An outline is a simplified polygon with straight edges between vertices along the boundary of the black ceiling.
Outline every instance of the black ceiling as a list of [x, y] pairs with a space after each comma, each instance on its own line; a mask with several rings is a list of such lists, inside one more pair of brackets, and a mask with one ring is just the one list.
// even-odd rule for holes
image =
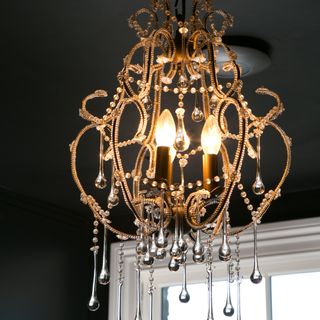
[[[111, 95], [116, 87], [116, 75], [122, 66], [122, 59], [137, 39], [134, 32], [127, 27], [127, 19], [135, 10], [148, 4], [147, 0], [139, 1], [120, 0], [116, 1], [98, 0], [94, 1], [74, 0], [41, 1], [37, 0], [25, 1], [10, 0], [2, 3], [1, 18], [1, 129], [0, 186], [16, 193], [72, 211], [80, 215], [89, 213], [88, 209], [80, 204], [78, 191], [71, 178], [68, 145], [85, 124], [78, 116], [78, 110], [83, 97], [99, 88], [107, 90]], [[262, 39], [271, 46], [271, 67], [259, 74], [245, 78], [244, 92], [249, 103], [258, 101], [252, 95], [257, 87], [263, 85], [279, 93], [285, 103], [286, 111], [279, 119], [279, 123], [293, 139], [293, 161], [291, 173], [283, 189], [283, 200], [277, 210], [277, 217], [290, 218], [318, 215], [313, 199], [320, 196], [320, 150], [320, 140], [318, 84], [320, 47], [317, 38], [320, 28], [319, 12], [320, 2], [311, 0], [303, 1], [276, 0], [260, 1], [246, 0], [238, 1], [215, 1], [217, 7], [225, 9], [235, 16], [235, 25], [228, 35], [238, 35]], [[92, 135], [93, 143], [84, 156], [82, 168], [84, 178], [90, 175], [93, 181], [97, 170], [97, 139]], [[264, 170], [272, 176], [273, 167]], [[295, 202], [299, 202], [299, 209], [295, 206]]]

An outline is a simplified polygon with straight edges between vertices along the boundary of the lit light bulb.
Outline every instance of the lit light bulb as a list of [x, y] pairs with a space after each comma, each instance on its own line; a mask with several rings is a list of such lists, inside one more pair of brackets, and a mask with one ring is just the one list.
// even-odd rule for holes
[[176, 131], [175, 123], [171, 113], [168, 109], [165, 109], [161, 114], [158, 119], [156, 127], [155, 134], [156, 143], [158, 147], [161, 146], [172, 147], [175, 141]]
[[220, 149], [221, 145], [221, 134], [216, 118], [212, 115], [210, 115], [207, 119], [204, 125], [201, 135], [201, 142], [204, 154], [213, 154], [217, 155]]

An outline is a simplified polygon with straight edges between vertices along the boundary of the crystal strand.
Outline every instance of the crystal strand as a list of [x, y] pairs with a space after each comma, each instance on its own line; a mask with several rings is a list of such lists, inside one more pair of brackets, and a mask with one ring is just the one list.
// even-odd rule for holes
[[103, 161], [104, 147], [104, 136], [101, 128], [100, 133], [100, 137], [99, 156], [99, 170], [98, 175], [95, 181], [95, 186], [99, 189], [104, 189], [106, 186], [106, 181], [107, 183], [104, 173]]
[[108, 270], [108, 264], [107, 257], [108, 259], [107, 248], [107, 229], [104, 225], [103, 249], [102, 266], [101, 271], [99, 277], [99, 283], [102, 285], [107, 285], [110, 281], [110, 274]]
[[119, 262], [118, 276], [119, 274], [118, 281], [118, 300], [117, 307], [118, 305], [117, 312], [117, 320], [121, 320], [122, 318], [122, 292], [124, 280], [123, 271], [123, 255], [124, 255], [123, 251], [124, 243], [122, 242], [120, 243], [119, 256]]
[[140, 261], [140, 257], [141, 256], [137, 255], [136, 264], [136, 313], [134, 319], [135, 320], [142, 320], [141, 309], [141, 270]]
[[207, 273], [207, 277], [208, 293], [208, 309], [207, 320], [214, 320], [213, 314], [213, 310], [212, 291], [212, 264], [213, 260], [212, 253], [212, 241], [209, 240], [208, 245], [208, 250], [207, 265], [206, 269]]
[[96, 236], [98, 233], [98, 228], [97, 230], [98, 225], [98, 221], [96, 219], [94, 222], [94, 227], [93, 232], [94, 236], [92, 240], [93, 241], [93, 245], [90, 249], [93, 253], [93, 262], [94, 260], [93, 267], [93, 275], [92, 288], [91, 295], [90, 299], [88, 303], [88, 309], [91, 311], [95, 311], [99, 309], [100, 305], [97, 295], [97, 256], [99, 248], [100, 247], [96, 244], [98, 243], [98, 239]]
[[[205, 249], [204, 246], [201, 241], [201, 235], [200, 230], [197, 230], [196, 233], [196, 238], [195, 243], [193, 249], [193, 259], [195, 263], [202, 263], [204, 260], [204, 253]], [[198, 219], [199, 219], [199, 198], [197, 198], [197, 205], [196, 207]]]
[[265, 187], [261, 177], [260, 157], [261, 150], [260, 141], [260, 135], [258, 135], [257, 140], [257, 144], [256, 163], [256, 177], [255, 181], [252, 186], [252, 188], [253, 192], [257, 195], [260, 195], [264, 193], [265, 191]]
[[236, 234], [236, 269], [237, 287], [237, 320], [241, 320], [241, 284], [242, 280], [240, 276], [240, 241], [239, 236], [240, 235]]
[[254, 243], [254, 264], [252, 273], [250, 277], [251, 282], [257, 284], [261, 282], [263, 277], [259, 269], [258, 261], [257, 246], [257, 222], [255, 219], [253, 225]]
[[230, 317], [234, 314], [234, 310], [231, 299], [231, 292], [230, 288], [231, 284], [231, 280], [232, 276], [231, 277], [233, 262], [231, 261], [229, 261], [227, 267], [227, 274], [228, 278], [227, 279], [227, 295], [226, 302], [225, 306], [223, 310], [224, 315]]
[[117, 193], [118, 193], [118, 189], [116, 188], [115, 187], [114, 170], [113, 164], [112, 166], [111, 183], [110, 194], [109, 192], [108, 199], [108, 208], [111, 209], [119, 204], [119, 197]]
[[[160, 228], [156, 242], [156, 244], [159, 249], [163, 249], [167, 246], [168, 242], [166, 236], [165, 237], [164, 224], [164, 192], [162, 189], [160, 196]], [[160, 250], [157, 250], [157, 258], [159, 258], [158, 251]], [[162, 250], [162, 252], [164, 251], [166, 250]]]
[[148, 288], [149, 300], [149, 320], [153, 320], [153, 312], [154, 296], [153, 296], [155, 288], [154, 285], [154, 280], [153, 276], [154, 270], [152, 266], [150, 266], [149, 273], [149, 284]]
[[186, 269], [186, 262], [184, 262], [183, 265], [183, 279], [182, 288], [179, 297], [180, 302], [185, 303], [189, 302], [190, 298], [190, 296], [187, 289]]

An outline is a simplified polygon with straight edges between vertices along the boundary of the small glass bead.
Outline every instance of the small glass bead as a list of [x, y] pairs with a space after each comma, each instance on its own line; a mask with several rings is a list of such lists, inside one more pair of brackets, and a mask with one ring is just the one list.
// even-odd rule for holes
[[175, 190], [175, 186], [171, 184], [169, 188], [171, 191]]
[[186, 94], [188, 92], [187, 88], [184, 88], [181, 90], [183, 94]]
[[209, 86], [208, 89], [209, 92], [212, 92], [214, 88], [212, 87], [214, 86]]
[[243, 190], [243, 185], [239, 183], [238, 185], [238, 189], [241, 190]]
[[211, 183], [211, 179], [206, 179], [205, 183], [206, 181], [206, 184], [210, 185]]
[[251, 204], [247, 206], [247, 208], [250, 212], [251, 211], [253, 210], [253, 206]]
[[110, 102], [110, 107], [114, 108], [116, 106], [115, 102], [111, 101], [113, 102]]
[[143, 180], [143, 184], [146, 184], [144, 185], [148, 184], [148, 180], [149, 182], [148, 178], [144, 178]]
[[179, 89], [178, 88], [174, 88], [173, 91], [176, 95], [177, 94], [179, 93]]
[[215, 176], [214, 179], [215, 182], [219, 182], [220, 181], [220, 177], [219, 176]]
[[93, 243], [97, 243], [98, 242], [98, 238], [97, 237], [93, 237], [92, 241]]
[[194, 94], [196, 93], [196, 88], [192, 87], [190, 91], [193, 95]]
[[226, 181], [228, 179], [228, 175], [225, 173], [224, 172], [223, 177]]
[[190, 181], [187, 185], [188, 188], [191, 189], [193, 188], [193, 185]]
[[196, 150], [192, 149], [190, 152], [191, 155], [195, 155], [196, 154]]
[[178, 104], [179, 107], [183, 107], [184, 105], [183, 101], [179, 101]]
[[126, 173], [125, 176], [126, 179], [128, 179], [132, 176], [131, 175], [130, 173]]
[[152, 184], [153, 187], [157, 187], [157, 181], [153, 181]]
[[245, 198], [247, 195], [247, 193], [243, 191], [244, 192], [241, 192], [240, 196], [241, 194], [241, 197]]
[[121, 87], [117, 87], [117, 92], [120, 93], [122, 92], [122, 88]]
[[119, 100], [119, 95], [115, 94], [113, 97], [114, 100]]
[[107, 114], [109, 114], [113, 111], [109, 108], [107, 108], [106, 111]]
[[199, 188], [202, 184], [202, 181], [198, 180], [197, 179], [196, 184]]
[[98, 226], [99, 224], [99, 223], [96, 219], [93, 223], [94, 226]]
[[117, 186], [121, 186], [121, 182], [120, 181], [116, 181], [115, 184]]
[[164, 86], [163, 89], [164, 92], [168, 92], [169, 90], [168, 86]]
[[249, 198], [245, 198], [244, 201], [245, 204], [249, 204], [250, 202]]
[[99, 231], [97, 231], [99, 230], [95, 228], [94, 230], [93, 228], [93, 234], [97, 235]]
[[178, 96], [178, 98], [182, 100], [184, 97], [184, 95], [180, 93]]
[[160, 186], [162, 190], [163, 189], [166, 189], [167, 186], [166, 183], [162, 182]]
[[202, 93], [206, 92], [205, 91], [205, 88], [204, 87], [200, 87], [199, 91]]

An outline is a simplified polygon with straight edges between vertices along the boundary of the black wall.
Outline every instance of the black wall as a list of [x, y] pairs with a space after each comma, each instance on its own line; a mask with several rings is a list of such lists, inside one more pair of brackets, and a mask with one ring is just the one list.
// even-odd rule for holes
[[66, 320], [107, 319], [107, 287], [99, 287], [100, 309], [94, 313], [88, 311], [86, 305], [90, 295], [92, 274], [92, 257], [89, 249], [92, 236], [92, 222], [90, 218], [82, 220], [71, 214], [54, 207], [28, 199], [1, 189], [0, 192], [0, 320]]

